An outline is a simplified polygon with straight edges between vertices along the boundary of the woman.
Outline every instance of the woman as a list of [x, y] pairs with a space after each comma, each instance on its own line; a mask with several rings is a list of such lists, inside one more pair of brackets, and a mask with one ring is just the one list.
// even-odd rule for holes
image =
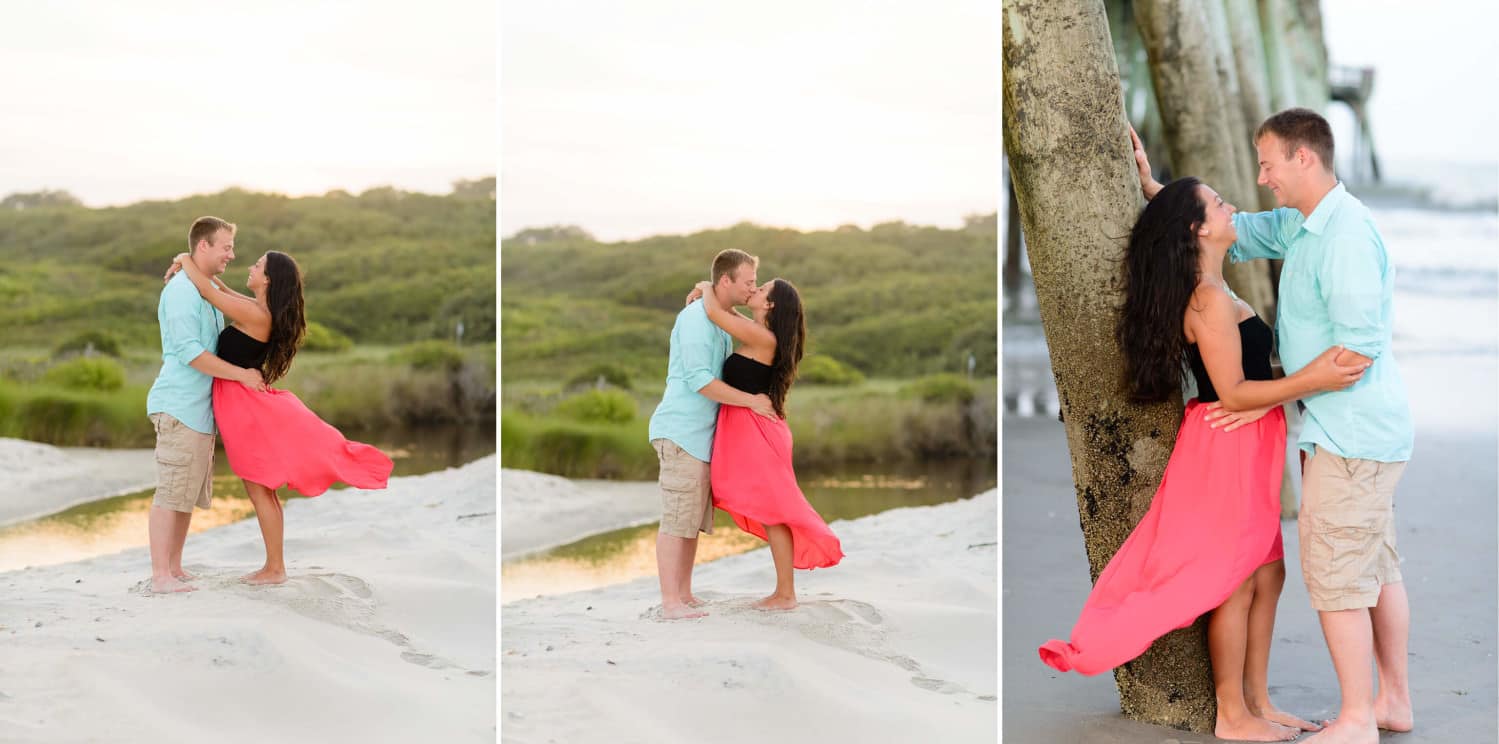
[[722, 378], [725, 383], [750, 394], [768, 394], [779, 418], [769, 419], [740, 406], [720, 406], [712, 450], [711, 481], [714, 506], [728, 513], [740, 528], [769, 543], [776, 572], [775, 592], [753, 604], [761, 610], [790, 610], [798, 606], [794, 586], [794, 570], [835, 566], [843, 557], [839, 540], [807, 501], [799, 487], [792, 466], [792, 435], [784, 419], [784, 404], [803, 353], [806, 332], [802, 305], [798, 292], [790, 282], [774, 278], [754, 291], [748, 301], [753, 320], [719, 304], [709, 282], [699, 282], [688, 299], [701, 296], [709, 319], [741, 343], [723, 364]]
[[[1305, 368], [1286, 378], [1271, 380], [1272, 330], [1223, 282], [1222, 264], [1236, 237], [1233, 206], [1192, 177], [1169, 183], [1149, 202], [1132, 230], [1125, 258], [1125, 302], [1118, 325], [1130, 392], [1141, 402], [1161, 402], [1180, 395], [1184, 367], [1191, 367], [1200, 395], [1187, 404], [1174, 449], [1150, 509], [1099, 576], [1068, 643], [1053, 639], [1038, 650], [1043, 661], [1058, 670], [1097, 674], [1136, 658], [1157, 638], [1212, 610], [1207, 633], [1217, 699], [1216, 736], [1227, 739], [1262, 741], [1289, 740], [1317, 726], [1275, 709], [1268, 698], [1267, 667], [1276, 605], [1285, 578], [1279, 500], [1285, 448], [1285, 418], [1279, 404], [1318, 392], [1342, 389], [1358, 381], [1366, 365], [1343, 367], [1334, 362], [1341, 347], [1330, 348]], [[1236, 411], [1210, 423], [1218, 408]]]
[[[267, 388], [263, 393], [225, 379], [214, 379], [212, 398], [214, 416], [231, 469], [240, 477], [255, 510], [266, 548], [265, 566], [242, 579], [251, 584], [278, 584], [286, 581], [283, 547], [283, 512], [276, 490], [285, 485], [307, 496], [318, 496], [337, 480], [362, 489], [385, 488], [394, 463], [373, 446], [349, 441], [308, 409], [291, 392]], [[234, 365], [259, 369], [267, 386], [286, 375], [305, 334], [301, 274], [295, 261], [284, 253], [269, 251], [250, 268], [247, 286], [254, 296], [244, 296], [199, 270], [186, 253], [177, 255], [167, 277], [182, 269], [203, 297], [233, 322], [219, 334], [217, 356]]]

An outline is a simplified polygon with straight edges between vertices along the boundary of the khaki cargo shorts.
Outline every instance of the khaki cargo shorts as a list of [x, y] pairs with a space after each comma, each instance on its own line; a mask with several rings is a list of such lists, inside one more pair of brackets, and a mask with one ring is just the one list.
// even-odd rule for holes
[[1401, 582], [1393, 513], [1393, 493], [1407, 463], [1347, 459], [1319, 447], [1307, 461], [1303, 479], [1303, 499], [1298, 524], [1302, 570], [1312, 607], [1321, 612], [1375, 607], [1382, 585]]
[[198, 432], [166, 413], [150, 414], [156, 432], [155, 456], [157, 463], [158, 482], [152, 505], [179, 512], [192, 513], [194, 506], [205, 509], [211, 506], [215, 435]]
[[662, 501], [662, 516], [659, 531], [664, 534], [686, 539], [696, 538], [700, 532], [711, 534], [713, 514], [709, 464], [694, 458], [675, 443], [667, 439], [656, 439], [651, 441], [660, 461], [659, 483]]

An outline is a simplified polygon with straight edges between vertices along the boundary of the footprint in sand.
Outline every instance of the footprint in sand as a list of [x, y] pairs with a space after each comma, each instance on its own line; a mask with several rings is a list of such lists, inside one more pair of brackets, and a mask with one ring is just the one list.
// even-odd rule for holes
[[[921, 689], [945, 695], [972, 694], [960, 684], [928, 676], [916, 660], [888, 649], [888, 632], [884, 625], [884, 618], [877, 608], [868, 603], [845, 599], [803, 601], [793, 613], [762, 613], [744, 604], [746, 614], [775, 624], [792, 626], [810, 640], [894, 665], [912, 674], [911, 684]], [[979, 699], [992, 701], [994, 696], [974, 696]]]

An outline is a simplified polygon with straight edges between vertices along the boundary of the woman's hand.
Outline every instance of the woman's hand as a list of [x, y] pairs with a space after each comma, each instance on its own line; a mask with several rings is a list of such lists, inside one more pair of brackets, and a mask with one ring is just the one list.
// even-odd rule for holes
[[169, 281], [173, 275], [183, 268], [183, 264], [190, 259], [190, 253], [183, 252], [174, 257], [172, 263], [169, 267], [164, 276], [164, 282]]
[[1348, 366], [1340, 365], [1337, 361], [1337, 357], [1343, 350], [1343, 346], [1333, 346], [1326, 350], [1305, 367], [1304, 371], [1319, 391], [1335, 391], [1345, 389], [1357, 383], [1371, 364], [1367, 362], [1359, 362]]
[[713, 286], [711, 282], [706, 281], [702, 281], [697, 283], [692, 291], [687, 295], [685, 304], [690, 304], [700, 298], [706, 297]]
[[1207, 405], [1208, 412], [1205, 417], [1212, 429], [1223, 427], [1224, 432], [1230, 432], [1258, 420], [1278, 406], [1273, 406], [1242, 411], [1229, 411], [1224, 409], [1221, 401], [1216, 401]]
[[1138, 178], [1147, 201], [1153, 198], [1163, 186], [1154, 180], [1145, 148], [1131, 124], [1129, 129]]
[[259, 392], [265, 392], [267, 387], [259, 370], [252, 368], [242, 368], [241, 372], [236, 379], [244, 385]]

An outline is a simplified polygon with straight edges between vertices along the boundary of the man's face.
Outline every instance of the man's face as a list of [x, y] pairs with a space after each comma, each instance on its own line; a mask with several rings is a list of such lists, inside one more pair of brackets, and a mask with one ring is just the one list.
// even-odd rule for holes
[[234, 232], [221, 228], [209, 239], [200, 241], [196, 249], [196, 259], [200, 261], [200, 266], [215, 275], [221, 274], [226, 270], [227, 266], [234, 258]]
[[737, 267], [734, 271], [720, 279], [721, 285], [726, 284], [727, 293], [726, 297], [736, 306], [746, 304], [757, 287], [757, 270], [754, 263], [745, 263]]
[[1297, 167], [1296, 152], [1287, 155], [1285, 143], [1273, 134], [1266, 134], [1255, 143], [1259, 165], [1259, 174], [1257, 183], [1270, 189], [1280, 206], [1289, 206], [1299, 194], [1304, 169]]

